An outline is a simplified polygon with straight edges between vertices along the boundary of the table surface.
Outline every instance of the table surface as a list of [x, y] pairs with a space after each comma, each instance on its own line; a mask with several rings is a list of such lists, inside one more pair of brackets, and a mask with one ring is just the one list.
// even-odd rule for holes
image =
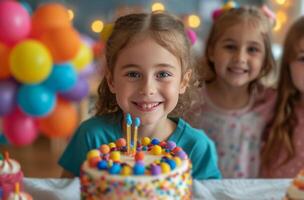
[[[194, 199], [221, 200], [253, 200], [251, 199], [260, 200], [282, 200], [285, 194], [287, 188], [291, 181], [291, 179], [224, 179], [222, 180], [193, 181], [193, 187]], [[32, 195], [35, 200], [80, 200], [80, 184], [78, 178], [70, 179], [47, 179], [25, 178], [24, 181], [25, 190]]]

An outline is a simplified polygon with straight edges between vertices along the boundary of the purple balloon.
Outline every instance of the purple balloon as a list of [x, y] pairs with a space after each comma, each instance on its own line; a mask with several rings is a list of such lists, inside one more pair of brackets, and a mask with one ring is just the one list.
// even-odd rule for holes
[[85, 97], [88, 95], [89, 91], [89, 86], [88, 81], [84, 78], [79, 77], [74, 87], [70, 90], [66, 92], [61, 92], [59, 93], [62, 98], [66, 99], [66, 100], [79, 102], [80, 101]]
[[79, 72], [79, 78], [88, 78], [95, 73], [96, 73], [97, 69], [96, 71], [96, 63], [91, 63], [87, 65], [83, 70]]
[[2, 116], [6, 115], [11, 112], [14, 107], [16, 104], [16, 94], [18, 86], [17, 82], [11, 79], [7, 79], [9, 80], [0, 80], [0, 116]]

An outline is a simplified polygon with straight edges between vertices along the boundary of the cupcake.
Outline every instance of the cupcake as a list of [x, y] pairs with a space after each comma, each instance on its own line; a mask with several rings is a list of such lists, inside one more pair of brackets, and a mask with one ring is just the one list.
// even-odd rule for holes
[[8, 200], [33, 200], [32, 196], [25, 192], [20, 192], [19, 183], [16, 183], [15, 186], [15, 191], [10, 193], [7, 199]]
[[288, 187], [287, 192], [285, 199], [286, 200], [304, 200], [304, 169], [302, 170], [301, 170], [299, 174], [294, 178], [290, 186]]
[[1, 153], [0, 156], [0, 187], [2, 191], [4, 200], [6, 200], [10, 192], [14, 191], [15, 183], [20, 183], [20, 186], [23, 187], [22, 182], [23, 184], [23, 173], [21, 170], [20, 164], [15, 160], [10, 158], [8, 152], [5, 152], [3, 157]]

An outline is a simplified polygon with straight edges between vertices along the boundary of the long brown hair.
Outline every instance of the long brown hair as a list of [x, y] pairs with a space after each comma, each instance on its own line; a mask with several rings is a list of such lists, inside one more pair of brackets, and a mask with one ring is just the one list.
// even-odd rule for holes
[[304, 17], [302, 17], [294, 23], [291, 27], [286, 36], [283, 48], [283, 52], [282, 59], [280, 67], [280, 74], [278, 88], [278, 98], [275, 109], [275, 116], [272, 122], [270, 129], [269, 135], [267, 136], [265, 144], [262, 153], [262, 165], [269, 168], [270, 164], [273, 163], [274, 159], [277, 159], [279, 155], [282, 151], [286, 152], [286, 156], [282, 163], [278, 163], [278, 167], [286, 163], [295, 156], [295, 152], [294, 145], [292, 141], [295, 127], [298, 123], [295, 111], [295, 104], [299, 101], [300, 97], [300, 93], [297, 89], [293, 83], [290, 70], [290, 63], [296, 58], [298, 45], [300, 40], [304, 38]]
[[[191, 47], [189, 39], [186, 35], [183, 23], [176, 17], [163, 12], [153, 12], [149, 14], [145, 13], [131, 14], [118, 18], [114, 25], [113, 31], [106, 44], [106, 50], [105, 54], [106, 60], [107, 73], [113, 74], [115, 64], [121, 50], [139, 35], [147, 35], [155, 40], [156, 42], [178, 58], [182, 67], [182, 75], [190, 68], [192, 68], [194, 63], [190, 48]], [[96, 105], [96, 115], [99, 115], [114, 112], [120, 110], [120, 109], [116, 101], [115, 95], [111, 93], [105, 77], [101, 82], [98, 88], [98, 99]], [[187, 101], [180, 101], [175, 110], [179, 110], [185, 107], [183, 104]], [[188, 95], [181, 95], [186, 97]]]
[[250, 88], [260, 82], [261, 79], [269, 74], [275, 65], [275, 61], [271, 49], [271, 33], [270, 35], [272, 25], [270, 19], [259, 9], [255, 7], [251, 6], [246, 6], [248, 7], [233, 8], [227, 11], [226, 11], [217, 18], [216, 19], [213, 24], [206, 43], [206, 48], [201, 67], [198, 73], [202, 76], [198, 78], [201, 80], [199, 81], [206, 82], [204, 81], [211, 82], [215, 79], [216, 75], [214, 65], [209, 56], [212, 49], [216, 44], [219, 38], [225, 33], [227, 29], [237, 24], [247, 24], [250, 26], [255, 28], [255, 30], [260, 32], [263, 38], [266, 53], [265, 57], [264, 64], [258, 78], [254, 82], [250, 84]]

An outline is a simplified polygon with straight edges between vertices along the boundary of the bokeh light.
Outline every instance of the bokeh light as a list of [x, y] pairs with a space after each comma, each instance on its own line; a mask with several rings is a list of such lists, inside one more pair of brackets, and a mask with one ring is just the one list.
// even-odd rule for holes
[[98, 33], [99, 33], [103, 30], [104, 24], [101, 20], [94, 20], [91, 25], [91, 28], [93, 32]]
[[154, 3], [152, 6], [152, 11], [164, 11], [165, 10], [165, 6], [161, 3]]

